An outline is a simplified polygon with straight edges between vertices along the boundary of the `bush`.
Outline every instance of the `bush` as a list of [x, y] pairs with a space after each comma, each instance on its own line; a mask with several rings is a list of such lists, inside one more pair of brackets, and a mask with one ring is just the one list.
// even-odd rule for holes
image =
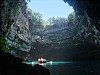
[[8, 49], [7, 42], [4, 36], [0, 36], [0, 50], [5, 51], [3, 52], [8, 52]]

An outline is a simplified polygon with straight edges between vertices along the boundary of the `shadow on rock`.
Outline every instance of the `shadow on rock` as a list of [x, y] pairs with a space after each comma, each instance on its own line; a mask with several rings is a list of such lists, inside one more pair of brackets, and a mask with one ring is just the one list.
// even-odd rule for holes
[[49, 69], [46, 68], [38, 64], [36, 64], [33, 68], [33, 75], [50, 75]]

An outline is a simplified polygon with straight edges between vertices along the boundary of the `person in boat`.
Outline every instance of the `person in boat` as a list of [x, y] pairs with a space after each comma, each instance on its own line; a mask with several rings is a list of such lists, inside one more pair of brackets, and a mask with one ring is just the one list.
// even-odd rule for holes
[[41, 58], [37, 60], [39, 61], [37, 62], [42, 63], [46, 63], [47, 60], [42, 58]]

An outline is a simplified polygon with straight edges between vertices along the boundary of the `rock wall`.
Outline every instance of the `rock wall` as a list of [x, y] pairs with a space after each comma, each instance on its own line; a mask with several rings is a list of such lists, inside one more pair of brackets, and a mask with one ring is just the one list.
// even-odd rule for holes
[[[34, 46], [32, 51], [31, 49], [31, 52], [32, 58], [35, 58], [36, 59], [40, 57], [44, 57], [48, 59], [57, 60], [76, 60], [80, 61], [87, 60], [87, 61], [94, 60], [99, 60], [100, 58], [99, 59], [100, 55], [99, 57], [100, 51], [99, 52], [100, 48], [100, 32], [96, 29], [95, 25], [85, 11], [84, 11], [83, 15], [77, 15], [77, 12], [75, 15], [76, 23], [73, 25], [72, 25], [69, 23], [68, 23], [64, 25], [59, 25], [59, 26], [57, 25], [49, 26], [43, 29], [45, 30], [41, 31], [44, 32], [40, 35], [42, 36], [38, 36], [37, 41], [37, 43], [35, 40], [32, 46]], [[32, 54], [33, 52], [34, 54], [34, 55]], [[43, 36], [42, 38], [40, 37]]]
[[2, 2], [1, 0], [0, 7], [0, 20], [1, 18], [0, 23], [1, 23], [0, 26], [0, 34], [1, 36], [5, 36], [8, 43], [9, 49], [9, 51], [10, 53], [21, 57], [20, 55], [22, 55], [18, 52], [22, 51], [22, 53], [24, 52], [28, 52], [30, 51], [31, 41], [30, 33], [29, 29], [28, 16], [28, 11], [26, 11], [26, 6], [27, 2], [26, 4], [25, 0], [20, 0], [14, 1], [16, 0], [9, 0], [11, 1], [7, 0], [3, 0]]
[[1, 0], [0, 3], [0, 35], [5, 36], [7, 33], [9, 29], [14, 21], [15, 16], [18, 10], [19, 4], [19, 0], [16, 1], [12, 0], [8, 1], [10, 0]]
[[19, 10], [19, 12], [16, 17], [17, 17], [16, 20], [11, 27], [11, 29], [9, 29], [9, 31], [7, 35], [8, 39], [7, 37], [8, 40], [8, 44], [9, 42], [10, 46], [15, 46], [13, 47], [19, 50], [25, 51], [29, 51], [30, 49], [30, 41], [31, 43], [30, 39], [30, 35], [28, 21], [28, 17], [25, 17], [23, 14], [21, 10]]
[[100, 11], [100, 2], [97, 1], [99, 0], [79, 0], [81, 1], [77, 0], [64, 0], [62, 1], [66, 2], [73, 7], [76, 12], [80, 15], [84, 15], [84, 10], [87, 14], [92, 20], [95, 24], [96, 29], [100, 31], [100, 13], [99, 15]]

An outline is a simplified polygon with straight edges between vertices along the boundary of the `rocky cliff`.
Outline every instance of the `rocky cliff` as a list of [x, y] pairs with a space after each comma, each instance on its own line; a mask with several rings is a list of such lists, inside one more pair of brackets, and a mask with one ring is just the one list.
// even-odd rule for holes
[[100, 13], [99, 15], [100, 11], [100, 7], [99, 9], [100, 5], [100, 1], [99, 3], [98, 0], [93, 1], [95, 0], [79, 0], [81, 1], [77, 0], [63, 0], [63, 1], [68, 3], [68, 4], [72, 6], [79, 16], [80, 15], [84, 15], [84, 10], [90, 18], [91, 18], [95, 25], [96, 29], [100, 31]]
[[28, 17], [28, 11], [26, 9], [27, 7], [26, 6], [27, 2], [26, 4], [25, 0], [19, 1], [21, 0], [13, 1], [15, 0], [8, 1], [10, 0], [5, 0], [1, 2], [0, 5], [0, 20], [1, 18], [0, 23], [1, 21], [0, 28], [1, 28], [0, 31], [0, 35], [5, 36], [8, 43], [9, 52], [12, 54], [16, 55], [21, 57], [19, 53], [20, 51], [25, 54], [25, 52], [29, 52], [30, 51], [31, 41], [29, 28]]
[[76, 21], [74, 25], [73, 23], [73, 25], [69, 23], [69, 22], [63, 25], [58, 25], [48, 26], [42, 31], [41, 35], [38, 35], [38, 37], [36, 39], [35, 43], [33, 43], [33, 51], [30, 53], [35, 53], [33, 54], [35, 55], [31, 54], [33, 58], [45, 57], [49, 59], [56, 60], [99, 60], [100, 58], [99, 59], [100, 50], [99, 52], [100, 46], [100, 32], [96, 29], [95, 25], [92, 21], [90, 17], [88, 16], [86, 12], [82, 13], [85, 15], [77, 15], [77, 13], [73, 13], [75, 14], [72, 16], [76, 16], [74, 18]]
[[[12, 1], [6, 0], [2, 0], [0, 3], [0, 24], [1, 22], [0, 29], [0, 35], [2, 36], [6, 36], [7, 41], [8, 41], [10, 53], [20, 56], [20, 57], [25, 56], [26, 56], [27, 52], [30, 51], [30, 56], [31, 55], [38, 58], [39, 56], [43, 56], [44, 55], [49, 58], [50, 57], [51, 59], [55, 57], [55, 58], [58, 57], [62, 59], [62, 58], [70, 60], [70, 59], [73, 60], [92, 59], [90, 60], [100, 59], [99, 57], [100, 51], [99, 52], [100, 46], [100, 24], [99, 19], [100, 21], [99, 8], [99, 2], [92, 0], [85, 1], [83, 0], [80, 1], [76, 0], [64, 0], [64, 1], [69, 3], [69, 5], [73, 6], [74, 9], [76, 14], [75, 13], [76, 22], [73, 26], [69, 23], [65, 25], [56, 26], [58, 25], [49, 26], [42, 30], [38, 29], [32, 33], [32, 45], [31, 52], [30, 49], [31, 41], [29, 28], [28, 17], [28, 13], [26, 10], [26, 4], [25, 0], [20, 1], [20, 0], [15, 1], [13, 0]], [[50, 55], [52, 55], [52, 56], [51, 58]], [[34, 52], [34, 56], [33, 54]]]

